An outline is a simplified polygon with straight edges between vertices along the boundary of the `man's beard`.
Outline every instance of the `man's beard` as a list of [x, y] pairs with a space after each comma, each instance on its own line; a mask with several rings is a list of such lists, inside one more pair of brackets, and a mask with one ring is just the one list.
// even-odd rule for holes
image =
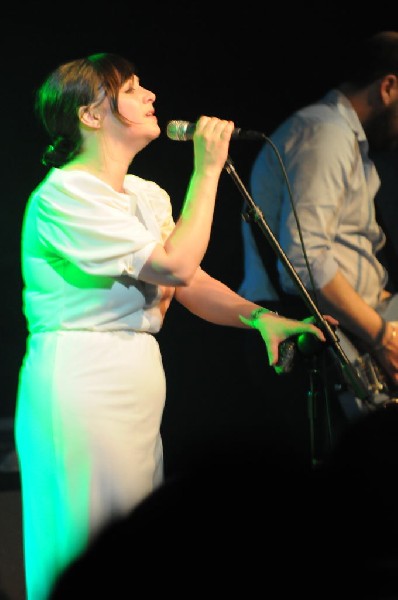
[[364, 127], [365, 132], [369, 143], [370, 151], [374, 152], [394, 150], [398, 148], [398, 104], [395, 103], [384, 109], [378, 114], [374, 116], [368, 121]]

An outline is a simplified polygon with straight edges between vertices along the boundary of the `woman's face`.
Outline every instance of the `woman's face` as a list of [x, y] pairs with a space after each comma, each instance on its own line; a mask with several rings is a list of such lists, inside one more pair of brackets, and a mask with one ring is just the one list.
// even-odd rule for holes
[[134, 75], [131, 79], [127, 80], [122, 86], [119, 92], [118, 99], [118, 106], [120, 114], [131, 123], [127, 127], [116, 120], [127, 132], [137, 138], [137, 136], [141, 136], [151, 140], [159, 136], [160, 130], [153, 105], [156, 98], [155, 94], [141, 86], [138, 76]]

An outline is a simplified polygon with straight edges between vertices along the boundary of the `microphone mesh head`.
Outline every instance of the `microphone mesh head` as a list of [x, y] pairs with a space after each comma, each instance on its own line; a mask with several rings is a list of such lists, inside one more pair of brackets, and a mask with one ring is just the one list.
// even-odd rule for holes
[[176, 120], [172, 120], [167, 124], [167, 128], [166, 132], [168, 137], [173, 140], [178, 141], [185, 141], [188, 139], [187, 134], [187, 130], [189, 123], [188, 121]]

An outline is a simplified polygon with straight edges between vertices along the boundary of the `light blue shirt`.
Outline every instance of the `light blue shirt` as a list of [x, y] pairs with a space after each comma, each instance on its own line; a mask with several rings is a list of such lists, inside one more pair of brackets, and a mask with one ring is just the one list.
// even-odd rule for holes
[[[339, 269], [366, 303], [374, 307], [378, 304], [380, 293], [387, 281], [387, 272], [374, 255], [385, 243], [385, 236], [375, 219], [374, 199], [381, 183], [375, 167], [368, 155], [368, 143], [362, 126], [354, 109], [346, 97], [337, 90], [331, 90], [322, 100], [298, 111], [283, 123], [270, 138], [277, 148], [286, 171], [315, 287], [319, 289], [326, 285]], [[272, 144], [266, 143], [259, 152], [252, 169], [250, 184], [252, 198], [262, 212], [267, 223], [306, 288], [311, 291], [312, 287], [288, 190], [281, 166]], [[244, 222], [242, 228], [244, 255], [244, 278], [238, 293], [253, 301], [279, 299], [262, 265], [249, 224]], [[297, 287], [283, 264], [278, 260], [278, 269], [282, 287], [288, 294], [298, 294]], [[264, 244], [269, 243], [264, 236]]]

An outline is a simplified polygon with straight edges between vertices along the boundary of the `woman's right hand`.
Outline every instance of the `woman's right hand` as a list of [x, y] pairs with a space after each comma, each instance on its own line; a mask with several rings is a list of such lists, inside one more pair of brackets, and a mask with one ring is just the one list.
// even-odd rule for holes
[[224, 166], [228, 156], [229, 145], [232, 133], [234, 129], [234, 123], [231, 121], [219, 119], [215, 117], [201, 116], [197, 121], [193, 137], [194, 151], [194, 160], [195, 170], [202, 175], [220, 173]]
[[212, 117], [202, 116], [197, 123], [193, 137], [194, 147], [194, 168], [180, 215], [173, 230], [165, 242], [163, 248], [160, 244], [154, 248], [153, 252], [140, 271], [139, 278], [150, 283], [174, 287], [185, 286], [189, 285], [202, 261], [208, 246], [210, 237], [219, 178], [228, 156], [229, 143], [234, 127], [233, 122]]

